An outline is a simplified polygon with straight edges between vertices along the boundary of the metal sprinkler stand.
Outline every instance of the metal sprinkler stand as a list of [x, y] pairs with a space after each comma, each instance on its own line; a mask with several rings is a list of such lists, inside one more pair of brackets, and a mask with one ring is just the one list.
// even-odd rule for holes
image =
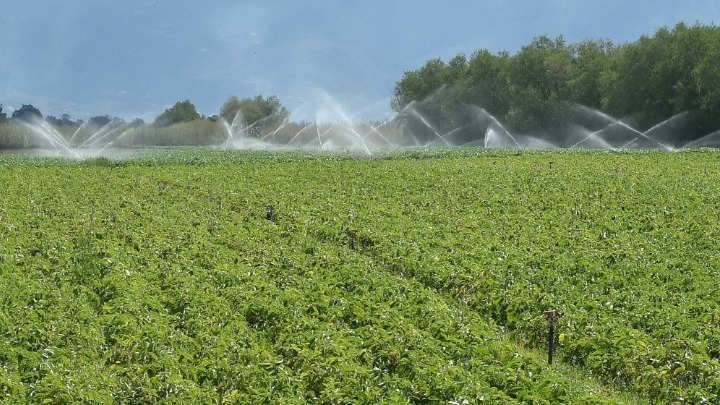
[[275, 221], [276, 217], [275, 208], [275, 206], [271, 204], [267, 204], [269, 205], [266, 205], [266, 220], [271, 221]]
[[544, 314], [549, 323], [548, 346], [548, 364], [551, 365], [554, 348], [554, 326], [556, 321], [564, 315], [562, 312], [557, 312], [555, 309], [551, 310], [544, 311]]
[[350, 242], [350, 248], [353, 250], [355, 250], [355, 246], [357, 235], [357, 230], [352, 229], [348, 229], [347, 232]]

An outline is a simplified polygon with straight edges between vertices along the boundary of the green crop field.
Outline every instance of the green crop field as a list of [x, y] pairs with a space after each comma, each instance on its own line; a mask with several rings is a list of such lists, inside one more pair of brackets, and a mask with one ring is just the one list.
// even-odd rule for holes
[[[661, 153], [522, 152], [462, 150], [400, 151], [376, 158], [290, 153], [179, 151], [77, 161], [22, 155], [0, 155], [0, 395], [9, 403], [458, 403], [712, 403], [720, 396], [720, 252], [720, 155], [713, 152]], [[549, 367], [546, 356], [548, 323], [542, 313], [553, 308], [566, 314], [557, 322], [555, 361]]]

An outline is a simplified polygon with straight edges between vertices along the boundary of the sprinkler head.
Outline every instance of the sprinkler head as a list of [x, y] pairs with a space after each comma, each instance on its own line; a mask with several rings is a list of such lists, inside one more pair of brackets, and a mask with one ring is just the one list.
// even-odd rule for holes
[[543, 312], [544, 315], [551, 324], [553, 324], [560, 318], [564, 316], [564, 314], [553, 309], [554, 310], [547, 310]]
[[267, 204], [269, 205], [266, 205], [266, 220], [273, 221], [276, 219], [275, 206], [271, 204]]
[[352, 229], [348, 229], [346, 232], [350, 240], [350, 247], [351, 249], [355, 249], [355, 243], [357, 235], [357, 230]]

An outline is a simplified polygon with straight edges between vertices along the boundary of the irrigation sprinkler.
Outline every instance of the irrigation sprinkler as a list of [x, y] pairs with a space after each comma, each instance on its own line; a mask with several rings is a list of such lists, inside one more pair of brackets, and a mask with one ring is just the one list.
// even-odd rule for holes
[[348, 231], [347, 229], [347, 234], [350, 240], [350, 248], [353, 250], [355, 250], [355, 244], [357, 236], [357, 231], [355, 230], [349, 229]]
[[549, 323], [548, 344], [548, 364], [551, 365], [554, 348], [554, 326], [556, 321], [564, 315], [564, 314], [553, 309], [551, 310], [544, 311], [544, 314]]
[[276, 217], [275, 208], [275, 206], [271, 204], [267, 204], [269, 205], [266, 205], [266, 220], [271, 221], [275, 221]]

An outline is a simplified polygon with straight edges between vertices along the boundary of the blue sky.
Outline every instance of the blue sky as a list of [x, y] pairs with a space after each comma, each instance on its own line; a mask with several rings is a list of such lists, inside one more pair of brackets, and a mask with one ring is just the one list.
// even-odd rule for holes
[[0, 100], [6, 113], [23, 104], [33, 104], [46, 115], [68, 114], [74, 119], [106, 114], [131, 119], [138, 117], [150, 121], [175, 102], [190, 99], [202, 114], [215, 115], [229, 96], [247, 97], [276, 95], [293, 113], [293, 119], [381, 119], [391, 116], [389, 102], [395, 82], [401, 78], [404, 71], [416, 69], [432, 58], [448, 59], [461, 52], [469, 55], [479, 49], [514, 52], [539, 35], [562, 36], [571, 43], [589, 39], [609, 39], [616, 43], [632, 42], [664, 25], [671, 27], [678, 22], [720, 24], [720, 2], [713, 0], [605, 0], [457, 0], [431, 1], [387, 0], [303, 1], [281, 0], [63, 0], [4, 0], [0, 8]]

